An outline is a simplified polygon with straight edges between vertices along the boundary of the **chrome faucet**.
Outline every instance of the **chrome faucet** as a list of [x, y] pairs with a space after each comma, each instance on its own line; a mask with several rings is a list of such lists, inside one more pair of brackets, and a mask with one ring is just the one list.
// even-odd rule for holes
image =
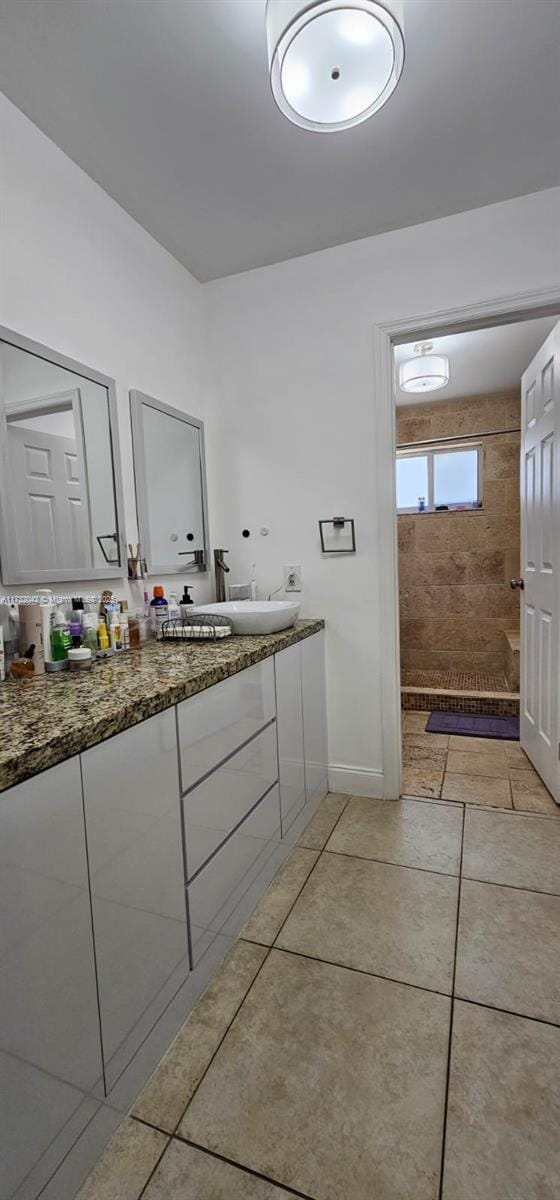
[[230, 569], [226, 564], [223, 557], [229, 551], [222, 549], [214, 549], [214, 556], [215, 583], [216, 597], [216, 601], [220, 603], [226, 601], [226, 595], [225, 574], [229, 573]]

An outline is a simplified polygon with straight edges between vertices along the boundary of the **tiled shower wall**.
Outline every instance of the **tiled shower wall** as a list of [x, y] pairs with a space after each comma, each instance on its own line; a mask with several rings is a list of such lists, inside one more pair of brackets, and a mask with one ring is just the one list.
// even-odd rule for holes
[[509, 580], [519, 574], [520, 541], [519, 526], [519, 473], [520, 439], [520, 425], [520, 398], [518, 392], [397, 408], [397, 444], [476, 434], [492, 434], [481, 439], [483, 450], [483, 509], [471, 511], [409, 514], [398, 516], [401, 641], [401, 666], [406, 669], [503, 671], [505, 663], [504, 630], [519, 631], [519, 593], [510, 591]]

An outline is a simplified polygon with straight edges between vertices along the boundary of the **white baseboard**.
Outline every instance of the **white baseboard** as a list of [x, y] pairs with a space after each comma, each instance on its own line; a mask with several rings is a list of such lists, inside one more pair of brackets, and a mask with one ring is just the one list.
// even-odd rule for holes
[[330, 792], [376, 798], [384, 798], [384, 773], [380, 770], [355, 768], [340, 764], [330, 764], [328, 769], [329, 787]]

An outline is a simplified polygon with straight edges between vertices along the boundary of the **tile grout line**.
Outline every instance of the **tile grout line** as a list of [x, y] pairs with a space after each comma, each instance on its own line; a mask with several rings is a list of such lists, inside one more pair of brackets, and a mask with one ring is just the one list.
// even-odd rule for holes
[[512, 890], [516, 890], [536, 895], [549, 896], [553, 898], [560, 899], [560, 890], [556, 892], [543, 890], [522, 885], [509, 884], [493, 880], [483, 879], [463, 874], [462, 879], [468, 882], [475, 882], [486, 886], [506, 888]]
[[428, 804], [437, 804], [450, 807], [460, 807], [465, 806], [470, 810], [510, 814], [514, 813], [518, 815], [553, 820], [557, 820], [560, 815], [560, 805], [557, 806], [558, 812], [543, 811], [519, 808], [514, 801], [508, 807], [486, 804], [482, 801], [449, 800], [403, 793], [398, 799]]
[[301, 1200], [317, 1200], [311, 1194], [296, 1189], [256, 1170], [208, 1148], [181, 1135], [177, 1135], [174, 1139], [199, 1151], [253, 1177], [269, 1184], [289, 1195], [297, 1197]]
[[422, 867], [369, 856], [352, 853], [348, 851], [331, 850], [325, 849], [322, 853], [337, 857], [356, 859], [358, 861], [375, 863], [392, 867], [415, 871], [454, 879], [458, 879], [458, 872], [455, 874], [451, 872], [439, 870], [431, 867]]
[[[159, 1167], [167, 1151], [171, 1141], [170, 1135], [166, 1133], [167, 1140], [154, 1166], [150, 1172], [136, 1199], [134, 1200], [142, 1200], [147, 1188]], [[165, 1131], [158, 1130], [158, 1132], [163, 1132]]]
[[474, 1000], [462, 995], [456, 995], [455, 999], [467, 1004], [493, 1012], [497, 1012], [518, 1018], [522, 1020], [544, 1025], [554, 1029], [560, 1029], [560, 1021], [556, 1022], [540, 1017], [535, 1016], [483, 1002]]
[[432, 995], [438, 995], [452, 1000], [451, 993], [444, 992], [402, 979], [369, 971], [340, 962], [319, 957], [297, 950], [275, 945], [270, 949], [275, 949], [279, 953], [301, 958], [308, 961], [333, 967], [344, 971], [348, 971], [369, 978], [384, 980], [400, 986], [407, 987]]
[[[172, 1132], [170, 1136], [174, 1137], [190, 1105], [194, 1099], [213, 1062], [247, 998], [267, 961], [273, 946], [273, 945], [264, 947], [267, 951], [259, 968], [236, 1009], [221, 1038], [206, 1066], [197, 1084]], [[300, 890], [301, 891], [307, 880], [314, 869], [321, 856], [322, 851], [319, 851], [318, 856], [310, 872]], [[334, 829], [338, 823], [346, 807], [350, 798], [349, 795], [335, 823]], [[246, 940], [238, 937], [233, 944], [239, 940]], [[298, 895], [294, 901], [295, 904], [300, 893], [298, 891]], [[261, 944], [259, 943], [247, 943], [250, 944]], [[299, 847], [304, 849], [307, 847]], [[141, 1119], [134, 1117], [137, 1120]]]
[[464, 845], [466, 807], [464, 805], [461, 837], [460, 860], [457, 901], [457, 910], [451, 1000], [448, 1050], [445, 1089], [440, 1169], [439, 1192], [439, 1200], [443, 1200], [443, 1194], [448, 1114], [452, 1052], [455, 1002], [455, 989], [457, 966], [461, 897], [462, 873]]
[[[297, 894], [276, 933], [270, 948], [276, 948], [277, 941], [299, 898], [314, 872], [322, 856], [325, 852], [325, 848], [338, 825], [352, 797], [348, 796], [345, 803], [338, 816], [333, 827], [329, 833], [322, 848], [317, 853], [317, 857]], [[306, 849], [312, 849], [308, 847], [299, 847]]]
[[[234, 1013], [207, 1064], [176, 1124], [170, 1136], [175, 1136], [180, 1125], [189, 1107], [196, 1095], [212, 1064], [240, 1011], [262, 970], [269, 956], [271, 947], [268, 947], [265, 955], [253, 979], [236, 1008]], [[237, 940], [232, 944], [235, 945]]]

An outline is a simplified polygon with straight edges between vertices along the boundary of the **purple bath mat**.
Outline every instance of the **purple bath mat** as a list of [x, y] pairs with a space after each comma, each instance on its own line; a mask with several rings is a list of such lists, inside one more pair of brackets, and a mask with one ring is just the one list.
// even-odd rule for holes
[[497, 716], [466, 714], [436, 711], [431, 713], [426, 725], [426, 732], [451, 734], [484, 738], [515, 740], [519, 740], [519, 716]]

